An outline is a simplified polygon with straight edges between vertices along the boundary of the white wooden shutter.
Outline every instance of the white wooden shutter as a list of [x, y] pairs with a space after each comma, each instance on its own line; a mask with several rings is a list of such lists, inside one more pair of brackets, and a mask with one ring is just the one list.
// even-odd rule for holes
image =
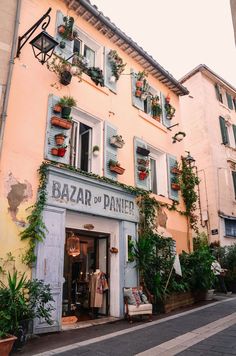
[[137, 73], [136, 73], [131, 69], [131, 81], [132, 97], [132, 102], [133, 106], [134, 106], [143, 111], [144, 111], [144, 101], [143, 101], [138, 97], [135, 96], [136, 86], [137, 77]]
[[[55, 49], [55, 53], [59, 56], [65, 59], [69, 58], [73, 53], [74, 43], [74, 41], [70, 41], [63, 38], [58, 32], [58, 26], [64, 24], [64, 23], [63, 19], [65, 15], [60, 11], [58, 9], [56, 19], [56, 33], [55, 38], [59, 43], [59, 44]], [[66, 45], [64, 49], [60, 48], [60, 42], [63, 41], [64, 41]], [[68, 61], [70, 62], [73, 60], [71, 59]]]
[[149, 175], [146, 179], [142, 180], [139, 179], [139, 174], [138, 168], [139, 164], [138, 163], [138, 159], [143, 159], [148, 158], [137, 153], [137, 147], [142, 147], [147, 149], [147, 143], [142, 140], [138, 138], [134, 137], [134, 167], [135, 183], [136, 187], [141, 188], [147, 190], [149, 190], [150, 184], [150, 177]]
[[171, 122], [168, 118], [167, 120], [167, 115], [165, 107], [165, 98], [164, 94], [160, 92], [160, 101], [162, 108], [162, 121], [163, 125], [165, 125], [167, 127], [171, 126]]
[[[52, 95], [49, 95], [48, 101], [47, 122], [46, 131], [45, 144], [44, 157], [49, 160], [58, 162], [66, 164], [69, 164], [70, 152], [70, 143], [71, 129], [67, 130], [62, 128], [51, 125], [51, 117], [56, 116], [60, 117], [60, 114], [54, 114], [53, 109], [54, 105], [58, 102], [60, 98]], [[67, 145], [67, 150], [64, 157], [60, 157], [52, 155], [51, 153], [51, 149], [55, 147], [57, 147], [55, 141], [55, 135], [61, 133], [62, 133], [66, 136], [64, 144]]]
[[112, 160], [117, 161], [117, 148], [111, 145], [110, 143], [110, 139], [113, 135], [117, 135], [117, 131], [116, 127], [111, 124], [107, 122], [104, 122], [104, 176], [105, 176], [114, 180], [117, 180], [117, 174], [113, 172], [110, 171], [109, 166], [109, 161]]

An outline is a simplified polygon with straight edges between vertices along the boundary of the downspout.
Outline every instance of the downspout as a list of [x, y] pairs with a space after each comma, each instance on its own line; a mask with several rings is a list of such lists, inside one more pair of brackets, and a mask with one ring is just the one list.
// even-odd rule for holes
[[20, 15], [21, 3], [22, 0], [17, 0], [14, 28], [13, 35], [11, 51], [9, 63], [8, 70], [6, 85], [6, 89], [4, 95], [2, 111], [0, 118], [0, 160], [1, 158], [2, 148], [3, 144], [3, 140], [5, 127], [7, 115], [7, 110], [9, 98], [10, 89], [11, 85], [12, 75], [14, 63], [14, 58], [16, 50], [18, 36], [19, 20]]

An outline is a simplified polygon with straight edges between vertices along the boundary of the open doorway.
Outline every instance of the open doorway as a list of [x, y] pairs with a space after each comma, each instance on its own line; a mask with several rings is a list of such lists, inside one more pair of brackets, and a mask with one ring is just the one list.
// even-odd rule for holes
[[[110, 315], [109, 314], [109, 235], [102, 233], [73, 229], [67, 228], [66, 233], [64, 259], [64, 272], [62, 316], [62, 323], [67, 323], [68, 320], [74, 323]], [[76, 237], [79, 246], [76, 255], [72, 256], [68, 250], [68, 242], [71, 235]]]

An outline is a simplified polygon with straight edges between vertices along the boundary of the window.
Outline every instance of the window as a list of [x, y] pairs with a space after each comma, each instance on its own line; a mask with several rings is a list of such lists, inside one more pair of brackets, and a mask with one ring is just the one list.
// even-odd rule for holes
[[220, 126], [222, 138], [222, 143], [225, 145], [229, 144], [229, 139], [228, 128], [226, 124], [226, 120], [222, 117], [219, 117], [220, 122]]
[[92, 132], [92, 128], [80, 122], [74, 121], [73, 122], [71, 141], [71, 151], [70, 164], [75, 167], [87, 172], [91, 172], [91, 146]]
[[148, 148], [150, 151], [149, 159], [150, 179], [150, 190], [155, 194], [166, 196], [167, 196], [167, 169], [166, 158], [166, 154], [152, 147], [148, 146]]
[[234, 188], [234, 197], [236, 200], [236, 171], [232, 171], [233, 184]]
[[228, 107], [229, 109], [233, 110], [233, 101], [231, 95], [226, 92], [226, 95]]
[[223, 220], [225, 221], [225, 235], [231, 237], [236, 237], [236, 220], [227, 219]]
[[76, 52], [87, 59], [88, 64], [86, 65], [89, 67], [97, 67], [102, 68], [103, 60], [103, 47], [100, 45], [86, 34], [80, 30], [81, 29], [76, 28], [78, 35], [77, 39], [74, 40], [74, 45], [73, 50], [74, 54]]
[[217, 99], [222, 103], [223, 103], [223, 96], [221, 87], [217, 84], [215, 84], [215, 88], [216, 94]]

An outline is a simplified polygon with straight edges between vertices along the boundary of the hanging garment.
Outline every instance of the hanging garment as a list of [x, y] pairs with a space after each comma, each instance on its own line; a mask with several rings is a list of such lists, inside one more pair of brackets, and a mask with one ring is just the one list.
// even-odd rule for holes
[[99, 308], [102, 306], [103, 298], [103, 292], [107, 290], [108, 288], [108, 284], [104, 273], [102, 272], [100, 272], [100, 273], [92, 275], [90, 281], [90, 307]]

